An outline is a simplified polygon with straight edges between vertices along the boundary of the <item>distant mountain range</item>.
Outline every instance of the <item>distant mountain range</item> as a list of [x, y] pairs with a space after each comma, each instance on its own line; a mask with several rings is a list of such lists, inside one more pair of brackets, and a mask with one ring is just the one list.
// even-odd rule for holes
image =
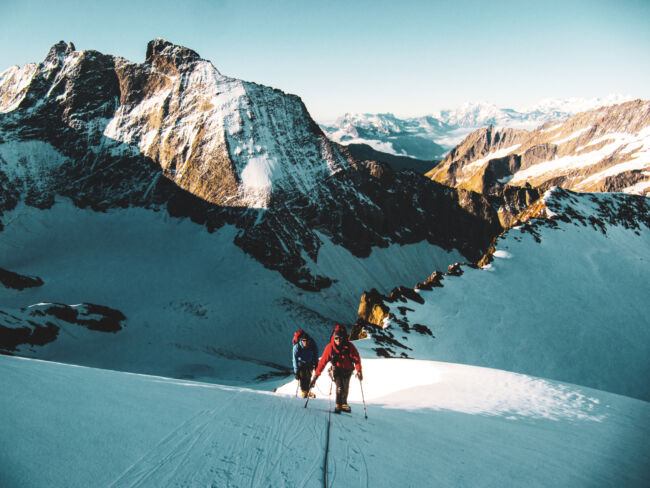
[[650, 101], [637, 100], [580, 113], [566, 120], [549, 122], [533, 131], [488, 126], [472, 133], [448, 154], [441, 164], [432, 169], [427, 175], [440, 183], [482, 193], [498, 193], [504, 185], [529, 186], [545, 189], [555, 186], [578, 191], [605, 192], [623, 192], [644, 195], [650, 194]]
[[632, 99], [632, 97], [616, 94], [590, 99], [579, 98], [559, 99], [546, 99], [529, 108], [518, 110], [507, 108], [500, 108], [493, 104], [485, 103], [466, 103], [455, 109], [447, 109], [421, 117], [399, 118], [390, 113], [378, 114], [346, 114], [338, 119], [332, 124], [320, 124], [322, 128], [329, 138], [342, 144], [366, 144], [378, 151], [425, 160], [441, 159], [470, 133], [480, 128], [491, 125], [502, 127], [532, 130], [550, 121], [564, 120], [580, 112], [610, 105], [619, 104]]

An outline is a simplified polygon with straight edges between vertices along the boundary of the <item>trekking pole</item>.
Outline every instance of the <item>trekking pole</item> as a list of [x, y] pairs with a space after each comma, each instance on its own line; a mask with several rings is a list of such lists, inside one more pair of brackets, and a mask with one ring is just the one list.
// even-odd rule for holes
[[308, 408], [307, 407], [310, 397], [309, 393], [311, 392], [311, 387], [308, 392], [306, 401], [304, 407], [304, 408]]
[[297, 399], [297, 395], [300, 384], [299, 380], [297, 383], [297, 384], [295, 396]]
[[307, 408], [308, 403], [310, 398], [310, 394], [312, 389], [311, 383], [308, 391], [307, 396], [307, 397], [304, 408]]
[[364, 409], [364, 415], [366, 420], [368, 419], [367, 414], [365, 399], [362, 385], [362, 381], [363, 380], [359, 379], [360, 383], [362, 397]]

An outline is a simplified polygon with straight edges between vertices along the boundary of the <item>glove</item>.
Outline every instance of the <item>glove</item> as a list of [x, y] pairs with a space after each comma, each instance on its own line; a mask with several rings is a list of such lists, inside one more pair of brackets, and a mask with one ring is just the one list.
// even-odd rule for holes
[[363, 380], [363, 375], [361, 370], [360, 370], [358, 371], [357, 372], [357, 376], [360, 381]]
[[314, 387], [318, 378], [318, 376], [315, 376], [311, 381], [309, 386], [311, 390]]
[[294, 376], [296, 380], [300, 380], [300, 376], [298, 372], [297, 371], [294, 375]]

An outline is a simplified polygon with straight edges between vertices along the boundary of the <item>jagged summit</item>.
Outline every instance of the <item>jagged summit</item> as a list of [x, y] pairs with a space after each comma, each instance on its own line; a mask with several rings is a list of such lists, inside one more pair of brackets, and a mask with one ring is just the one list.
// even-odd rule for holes
[[[316, 185], [348, 164], [345, 159], [321, 133], [299, 98], [274, 89], [222, 76], [215, 67], [193, 50], [156, 38], [147, 45], [147, 62], [139, 64], [94, 51], [75, 51], [73, 45], [60, 42], [53, 47], [45, 60], [31, 71], [12, 70], [4, 73], [0, 87], [2, 109], [19, 118], [26, 113], [16, 108], [33, 111], [26, 125], [47, 126], [51, 139], [70, 139], [71, 134], [63, 136], [62, 132], [93, 132], [81, 145], [90, 146], [80, 150], [102, 151], [99, 146], [114, 145], [113, 152], [142, 154], [159, 164], [166, 176], [184, 189], [209, 202], [234, 207], [268, 208], [278, 193], [298, 191], [311, 199]], [[53, 117], [65, 122], [56, 136], [56, 124], [44, 122]], [[91, 118], [98, 123], [89, 125]]]
[[192, 50], [183, 46], [176, 45], [162, 38], [157, 38], [147, 43], [146, 58], [146, 62], [166, 72], [171, 65], [178, 70], [182, 67], [187, 67], [193, 63], [199, 61], [203, 61], [199, 54]]
[[65, 41], [61, 40], [52, 46], [49, 51], [45, 59], [59, 58], [67, 55], [72, 52], [76, 50], [75, 45], [71, 42], [66, 43]]

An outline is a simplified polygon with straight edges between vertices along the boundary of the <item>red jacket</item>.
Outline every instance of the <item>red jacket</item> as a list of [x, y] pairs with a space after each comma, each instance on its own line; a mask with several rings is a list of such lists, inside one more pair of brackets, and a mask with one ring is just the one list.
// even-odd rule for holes
[[331, 341], [325, 348], [322, 355], [315, 372], [315, 376], [318, 377], [322, 373], [328, 362], [332, 361], [333, 367], [348, 370], [352, 370], [353, 366], [357, 371], [361, 371], [361, 363], [359, 354], [354, 344], [347, 340], [337, 348], [332, 337]]

